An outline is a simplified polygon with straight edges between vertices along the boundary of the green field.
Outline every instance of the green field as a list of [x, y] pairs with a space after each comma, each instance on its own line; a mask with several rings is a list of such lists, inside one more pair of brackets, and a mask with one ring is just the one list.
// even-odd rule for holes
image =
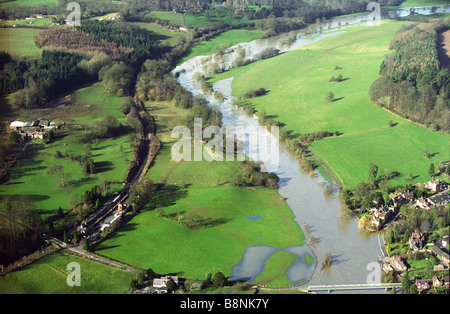
[[[215, 76], [211, 82], [235, 75], [232, 86], [234, 96], [242, 96], [249, 90], [254, 90], [262, 87], [269, 90], [269, 94], [250, 100], [257, 111], [264, 110], [268, 115], [285, 124], [285, 128], [294, 136], [304, 133], [326, 130], [330, 132], [339, 132], [341, 136], [328, 138], [311, 144], [312, 151], [324, 161], [344, 184], [353, 189], [359, 182], [366, 180], [370, 162], [382, 169], [401, 173], [390, 181], [392, 186], [410, 183], [407, 178], [410, 171], [417, 181], [429, 181], [427, 173], [431, 162], [437, 165], [440, 161], [449, 160], [448, 136], [428, 130], [397, 117], [373, 104], [369, 98], [368, 91], [371, 84], [379, 76], [379, 66], [385, 55], [389, 53], [389, 44], [396, 30], [405, 23], [384, 20], [380, 26], [367, 27], [361, 26], [353, 26], [344, 33], [320, 41], [270, 59], [257, 62], [235, 70]], [[344, 79], [341, 83], [329, 83], [330, 76], [342, 75]], [[329, 91], [334, 93], [336, 101], [330, 102], [325, 101], [325, 96]], [[421, 153], [426, 148], [434, 155], [431, 159], [425, 159]], [[397, 124], [391, 128], [386, 124], [390, 120]], [[337, 65], [340, 69], [334, 70]]]
[[179, 63], [182, 63], [196, 56], [204, 55], [208, 55], [214, 53], [216, 46], [223, 45], [232, 46], [242, 42], [246, 42], [261, 38], [263, 34], [260, 30], [243, 29], [233, 29], [222, 33], [206, 41], [202, 41], [196, 45], [192, 47], [190, 53], [182, 59]]
[[41, 50], [35, 46], [33, 38], [41, 29], [21, 28], [0, 28], [0, 41], [2, 44], [0, 50], [5, 51], [9, 53], [15, 57], [28, 57], [37, 58], [40, 56]]
[[[0, 2], [0, 8], [9, 7], [14, 5], [23, 6], [32, 6], [37, 4], [37, 1], [35, 0], [16, 0], [14, 1]], [[40, 0], [39, 3], [40, 4], [54, 4], [58, 3], [58, 0]]]
[[426, 6], [439, 5], [444, 4], [448, 4], [448, 1], [446, 0], [406, 0], [399, 6], [402, 7], [409, 7]]
[[79, 163], [68, 158], [56, 158], [55, 154], [57, 150], [63, 153], [68, 153], [76, 156], [85, 155], [86, 145], [76, 140], [82, 131], [77, 127], [92, 125], [96, 121], [101, 120], [107, 115], [116, 116], [123, 125], [127, 125], [125, 117], [119, 108], [120, 98], [109, 94], [104, 91], [100, 83], [96, 83], [87, 87], [81, 88], [75, 92], [78, 105], [72, 105], [65, 108], [43, 111], [38, 109], [26, 112], [18, 111], [17, 119], [27, 120], [42, 117], [41, 113], [46, 113], [43, 117], [59, 122], [65, 121], [68, 126], [62, 129], [60, 138], [44, 146], [37, 141], [38, 153], [33, 158], [21, 159], [9, 170], [9, 179], [0, 186], [0, 197], [26, 196], [43, 217], [55, 214], [60, 206], [65, 210], [69, 209], [68, 200], [70, 195], [75, 193], [79, 197], [87, 190], [96, 185], [100, 185], [103, 180], [112, 181], [123, 181], [132, 156], [132, 149], [129, 143], [128, 134], [135, 132], [128, 127], [126, 133], [119, 137], [101, 140], [96, 144], [91, 145], [91, 152], [96, 168], [96, 174], [87, 176], [83, 173], [83, 169]]
[[[228, 16], [228, 10], [212, 10], [212, 12], [209, 19], [205, 17], [205, 13], [203, 12], [196, 13], [190, 12], [185, 15], [184, 23], [186, 27], [192, 28], [204, 26], [209, 25], [215, 25], [221, 22], [226, 22], [235, 25], [233, 24], [247, 23], [252, 21], [246, 19], [239, 16], [234, 15], [231, 19]], [[170, 11], [151, 11], [149, 15], [157, 18], [163, 20], [168, 20], [172, 24], [177, 26], [181, 26], [182, 13], [174, 13]]]
[[[106, 266], [102, 264], [90, 261], [70, 255], [57, 252], [43, 258], [23, 268], [0, 277], [0, 294], [122, 294], [127, 293], [130, 289], [134, 275], [128, 272]], [[74, 268], [67, 269], [67, 265], [72, 262], [77, 262], [80, 266], [80, 286], [69, 286], [67, 283], [67, 277]]]
[[9, 20], [1, 21], [0, 24], [2, 27], [3, 25], [13, 27], [20, 26], [20, 27], [24, 26], [36, 28], [42, 28], [59, 27], [63, 27], [66, 25], [52, 25], [53, 21], [53, 17], [48, 17], [44, 18], [33, 18], [17, 20]]
[[175, 46], [180, 43], [184, 40], [187, 40], [190, 36], [188, 33], [180, 31], [170, 31], [160, 25], [153, 23], [145, 23], [137, 22], [133, 24], [135, 24], [152, 32], [156, 34], [155, 35], [160, 41], [164, 45]]
[[[187, 114], [187, 110], [179, 109], [166, 102], [148, 103], [149, 112], [156, 117], [159, 132], [158, 137], [162, 144], [161, 149], [147, 175], [154, 182], [166, 182], [166, 188], [159, 191], [152, 201], [150, 206], [160, 210], [149, 210], [140, 213], [96, 249], [98, 253], [145, 269], [151, 268], [158, 273], [175, 273], [183, 277], [204, 279], [207, 273], [220, 271], [229, 276], [233, 265], [239, 262], [247, 246], [261, 244], [282, 248], [294, 245], [303, 245], [304, 237], [299, 227], [294, 220], [293, 213], [276, 191], [261, 188], [251, 189], [232, 186], [230, 182], [234, 176], [242, 176], [238, 161], [230, 162], [186, 161], [176, 162], [171, 160], [170, 152], [172, 144], [175, 140], [170, 137], [170, 129], [177, 123], [172, 120]], [[281, 276], [294, 260], [294, 255], [288, 253], [279, 258], [277, 253], [268, 262], [270, 267], [262, 275], [265, 282], [289, 283], [286, 277]], [[262, 215], [262, 220], [250, 221], [245, 218], [254, 215]], [[188, 226], [187, 220], [194, 220], [194, 226]]]

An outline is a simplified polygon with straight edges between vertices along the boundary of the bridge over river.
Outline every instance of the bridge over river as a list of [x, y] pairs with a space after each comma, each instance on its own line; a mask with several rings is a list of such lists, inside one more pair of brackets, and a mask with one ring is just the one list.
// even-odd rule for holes
[[377, 284], [356, 284], [334, 285], [312, 285], [307, 287], [306, 292], [318, 292], [325, 291], [329, 293], [333, 291], [357, 290], [366, 290], [385, 289], [385, 293], [392, 288], [394, 288], [397, 290], [401, 289], [401, 283], [381, 283]]

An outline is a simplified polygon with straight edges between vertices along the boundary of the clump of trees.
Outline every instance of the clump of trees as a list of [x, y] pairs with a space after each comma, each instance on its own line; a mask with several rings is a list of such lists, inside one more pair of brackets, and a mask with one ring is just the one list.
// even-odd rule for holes
[[[82, 58], [80, 55], [64, 51], [55, 51], [43, 50], [41, 54], [41, 58], [37, 60], [17, 61], [13, 61], [9, 64], [5, 66], [1, 74], [1, 94], [15, 92], [12, 97], [12, 102], [16, 105], [20, 107], [28, 108], [45, 105], [51, 99], [59, 93], [66, 91], [81, 83], [86, 82], [86, 75], [78, 65]], [[11, 84], [9, 87], [6, 85]]]
[[325, 96], [325, 100], [328, 102], [333, 102], [335, 100], [335, 96], [333, 92], [330, 92]]
[[342, 74], [338, 74], [336, 77], [334, 76], [331, 77], [329, 81], [332, 82], [339, 82], [343, 81], [343, 78]]
[[137, 211], [141, 210], [147, 205], [154, 194], [158, 187], [158, 186], [151, 181], [147, 179], [143, 179], [143, 180], [133, 185], [133, 187], [129, 194], [129, 203], [133, 205], [133, 209]]
[[261, 96], [267, 94], [268, 91], [264, 88], [260, 88], [256, 90], [250, 90], [244, 94], [243, 98], [253, 98]]
[[396, 34], [389, 47], [395, 51], [391, 54], [386, 56], [380, 68], [380, 76], [370, 87], [370, 98], [378, 105], [394, 111], [407, 118], [425, 125], [434, 130], [438, 130], [448, 133], [450, 129], [450, 122], [448, 118], [450, 111], [449, 95], [450, 91], [450, 70], [440, 65], [437, 48], [437, 34], [450, 26], [447, 24], [437, 22], [422, 24], [414, 24], [401, 28]]
[[335, 133], [332, 133], [328, 131], [317, 131], [319, 132], [306, 133], [299, 135], [297, 139], [298, 141], [299, 142], [305, 144], [309, 144], [315, 141], [320, 140], [326, 137], [329, 137], [335, 135]]
[[133, 68], [122, 62], [116, 62], [114, 63], [103, 67], [99, 72], [99, 78], [102, 82], [102, 85], [106, 91], [112, 94], [115, 94], [120, 97], [124, 96], [129, 94], [133, 81], [135, 72], [134, 72]]
[[242, 162], [240, 166], [244, 177], [239, 176], [234, 180], [234, 184], [238, 186], [262, 186], [266, 187], [270, 189], [277, 189], [278, 185], [279, 177], [275, 173], [269, 172], [271, 173], [261, 171], [261, 165], [252, 161], [245, 160], [247, 161]]

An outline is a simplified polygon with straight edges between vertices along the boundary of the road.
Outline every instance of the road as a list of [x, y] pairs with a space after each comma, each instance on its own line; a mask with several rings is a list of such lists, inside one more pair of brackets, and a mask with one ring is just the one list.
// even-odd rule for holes
[[68, 253], [87, 259], [104, 264], [108, 266], [113, 267], [127, 271], [132, 272], [136, 272], [140, 271], [140, 269], [120, 262], [109, 259], [100, 255], [83, 250], [82, 245], [72, 246], [68, 245], [60, 240], [49, 236], [44, 235], [45, 240], [49, 241], [51, 243], [56, 245]]

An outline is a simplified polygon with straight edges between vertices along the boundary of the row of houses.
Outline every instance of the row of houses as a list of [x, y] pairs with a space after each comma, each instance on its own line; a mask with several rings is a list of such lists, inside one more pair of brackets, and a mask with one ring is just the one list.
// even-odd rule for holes
[[429, 197], [422, 197], [416, 200], [413, 192], [408, 190], [401, 192], [391, 193], [389, 198], [393, 201], [393, 206], [384, 205], [380, 207], [374, 207], [368, 210], [369, 214], [365, 217], [369, 220], [365, 225], [366, 228], [373, 231], [377, 231], [381, 229], [385, 223], [396, 215], [399, 207], [403, 204], [411, 203], [415, 201], [414, 206], [429, 210], [438, 205], [446, 205], [450, 203], [450, 196], [448, 188], [449, 188], [448, 184], [437, 179], [433, 179], [425, 183], [417, 183], [416, 187], [424, 188], [437, 193]]
[[[440, 240], [430, 244], [427, 244], [425, 237], [422, 233], [413, 233], [409, 239], [408, 243], [409, 243], [410, 248], [413, 252], [420, 251], [428, 251], [432, 253], [445, 267], [450, 267], [450, 261], [449, 254], [442, 249], [449, 246], [449, 236], [447, 235], [443, 236]], [[431, 246], [431, 249], [427, 249], [426, 246]]]
[[[449, 254], [442, 249], [437, 246], [433, 246], [430, 250], [426, 250], [432, 253], [440, 262], [441, 264], [435, 266], [434, 269], [435, 271], [439, 271], [443, 270], [448, 269], [450, 260], [449, 259]], [[391, 260], [395, 270], [399, 272], [404, 272], [409, 269], [408, 268], [404, 261], [407, 259], [407, 256], [398, 255], [394, 255]]]
[[424, 279], [416, 279], [415, 283], [419, 290], [420, 291], [428, 290], [429, 289], [433, 286], [434, 287], [443, 287], [450, 288], [450, 276], [437, 276], [437, 275], [432, 278], [432, 280]]
[[[413, 233], [409, 239], [408, 243], [412, 251], [428, 251], [440, 261], [440, 264], [433, 266], [433, 271], [439, 271], [448, 270], [450, 263], [449, 255], [442, 247], [448, 247], [448, 234], [432, 244], [427, 244], [424, 234], [420, 233]], [[420, 291], [427, 290], [433, 287], [441, 287], [450, 288], [450, 276], [440, 275], [436, 275], [431, 279], [416, 279], [415, 283], [419, 290]], [[407, 265], [405, 261], [408, 257], [408, 255], [394, 255], [391, 260], [391, 264], [396, 271], [401, 272], [407, 271], [409, 267]], [[428, 249], [430, 245], [432, 249]]]

